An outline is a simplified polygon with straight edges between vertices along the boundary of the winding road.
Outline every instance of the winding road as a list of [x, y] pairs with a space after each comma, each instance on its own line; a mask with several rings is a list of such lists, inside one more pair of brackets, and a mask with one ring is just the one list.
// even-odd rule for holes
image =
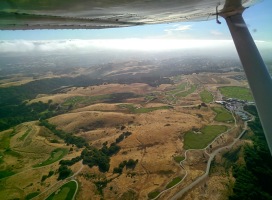
[[[41, 198], [43, 194], [44, 194], [49, 191], [53, 188], [56, 187], [56, 188], [53, 192], [54, 192], [59, 188], [66, 183], [70, 181], [75, 181], [77, 185], [77, 188], [75, 193], [74, 194], [73, 199], [74, 199], [78, 189], [78, 184], [76, 180], [74, 179], [76, 175], [78, 175], [80, 173], [84, 166], [83, 163], [83, 161], [81, 161], [81, 166], [79, 170], [71, 176], [66, 178], [67, 179], [61, 180], [57, 182], [53, 185], [48, 188], [44, 191], [35, 197], [34, 196], [33, 200], [37, 200]], [[53, 193], [51, 192], [49, 195], [46, 196], [49, 196]]]
[[[246, 131], [248, 126], [247, 125], [248, 121], [246, 121], [245, 123], [244, 121], [244, 126], [243, 130], [239, 135], [237, 138], [236, 137], [232, 143], [228, 145], [217, 149], [210, 154], [207, 155], [209, 155], [209, 159], [207, 165], [206, 170], [204, 174], [198, 178], [193, 182], [187, 186], [185, 187], [177, 193], [170, 199], [172, 200], [177, 200], [177, 199], [182, 197], [184, 194], [185, 193], [191, 189], [207, 177], [208, 177], [209, 171], [210, 171], [211, 163], [214, 158], [216, 155], [216, 154], [225, 149], [229, 149], [233, 147], [233, 146], [243, 135]], [[251, 115], [250, 114], [251, 118], [249, 121], [255, 120], [253, 119], [255, 118]]]
[[251, 117], [251, 119], [247, 121], [244, 122], [244, 126], [243, 130], [239, 135], [238, 137], [234, 139], [232, 143], [226, 146], [221, 147], [215, 150], [211, 153], [208, 153], [206, 149], [220, 137], [224, 134], [231, 131], [232, 130], [236, 127], [237, 127], [237, 122], [232, 112], [233, 117], [235, 121], [235, 126], [228, 130], [224, 132], [219, 135], [209, 144], [205, 148], [201, 149], [189, 149], [185, 151], [185, 159], [180, 162], [180, 166], [185, 170], [185, 174], [181, 181], [177, 184], [170, 188], [162, 191], [159, 195], [152, 199], [153, 200], [157, 199], [164, 193], [172, 189], [182, 183], [185, 178], [187, 177], [188, 173], [184, 166], [183, 167], [183, 162], [186, 161], [187, 157], [187, 153], [188, 151], [203, 150], [209, 157], [207, 164], [206, 170], [204, 174], [199, 177], [194, 181], [182, 189], [171, 198], [171, 200], [175, 200], [182, 197], [185, 193], [194, 187], [198, 184], [203, 180], [208, 177], [211, 165], [211, 163], [215, 156], [221, 151], [225, 149], [230, 149], [243, 135], [247, 129], [247, 125], [248, 121], [253, 121], [255, 117], [248, 113]]

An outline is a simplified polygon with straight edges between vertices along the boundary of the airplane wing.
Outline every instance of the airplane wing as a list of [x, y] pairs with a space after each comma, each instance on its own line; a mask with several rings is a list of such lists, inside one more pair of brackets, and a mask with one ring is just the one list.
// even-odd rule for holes
[[216, 14], [216, 6], [221, 11], [230, 11], [239, 6], [248, 7], [259, 1], [253, 0], [242, 0], [242, 4], [237, 0], [208, 0], [0, 0], [0, 30], [43, 29], [95, 29], [121, 27], [149, 24], [153, 24], [173, 22], [190, 21], [215, 19]]

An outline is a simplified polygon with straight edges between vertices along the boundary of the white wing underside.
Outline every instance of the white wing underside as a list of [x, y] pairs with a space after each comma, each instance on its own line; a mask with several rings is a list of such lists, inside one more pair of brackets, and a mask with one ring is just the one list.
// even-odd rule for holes
[[216, 15], [216, 6], [219, 12], [228, 12], [236, 9], [240, 7], [248, 7], [260, 1], [258, 0], [0, 0], [0, 30], [6, 30], [29, 29], [90, 29], [111, 28], [150, 24], [190, 21], [207, 20], [214, 19]]

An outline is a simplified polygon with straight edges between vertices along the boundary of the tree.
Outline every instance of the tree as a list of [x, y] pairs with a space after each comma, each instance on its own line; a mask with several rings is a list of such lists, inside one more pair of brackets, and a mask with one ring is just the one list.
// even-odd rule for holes
[[126, 167], [129, 168], [134, 169], [137, 163], [138, 163], [138, 159], [134, 161], [133, 159], [129, 159], [127, 163], [126, 162]]
[[61, 165], [59, 168], [58, 173], [59, 171], [59, 175], [58, 180], [62, 180], [66, 178], [72, 174], [72, 171], [65, 165]]

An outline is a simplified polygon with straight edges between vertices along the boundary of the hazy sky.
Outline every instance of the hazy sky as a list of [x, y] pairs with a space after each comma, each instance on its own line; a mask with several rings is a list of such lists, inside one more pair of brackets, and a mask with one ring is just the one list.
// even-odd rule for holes
[[[176, 40], [180, 40], [181, 44], [186, 45], [186, 40], [192, 41], [193, 46], [198, 44], [197, 40], [203, 40], [201, 44], [205, 46], [211, 44], [210, 40], [231, 40], [230, 34], [224, 19], [220, 17], [221, 25], [217, 24], [215, 20], [198, 22], [175, 23], [155, 25], [150, 25], [122, 28], [109, 29], [89, 30], [38, 30], [16, 31], [0, 31], [0, 52], [12, 50], [19, 50], [17, 45], [23, 45], [24, 49], [35, 50], [37, 45], [39, 50], [48, 50], [50, 46], [49, 44], [58, 43], [55, 47], [61, 49], [77, 47], [77, 48], [84, 47], [87, 45], [106, 45], [105, 43], [110, 42], [114, 46], [121, 42], [119, 39], [127, 39], [124, 43], [128, 46], [138, 46], [134, 48], [139, 48], [143, 44], [149, 44], [145, 46], [157, 48], [160, 46], [165, 47], [172, 47], [176, 48], [178, 44]], [[268, 46], [272, 46], [272, 0], [264, 0], [264, 1], [249, 8], [245, 11], [243, 16], [254, 39], [260, 41], [266, 41]], [[172, 39], [172, 43], [165, 42], [158, 46], [158, 41], [162, 39]], [[69, 47], [66, 46], [58, 40], [66, 41], [66, 44], [69, 43]], [[90, 40], [85, 45], [81, 40]], [[122, 44], [118, 46], [122, 49]], [[44, 42], [37, 43], [39, 40]], [[106, 39], [106, 42], [102, 41]], [[53, 40], [50, 42], [47, 40]]]

